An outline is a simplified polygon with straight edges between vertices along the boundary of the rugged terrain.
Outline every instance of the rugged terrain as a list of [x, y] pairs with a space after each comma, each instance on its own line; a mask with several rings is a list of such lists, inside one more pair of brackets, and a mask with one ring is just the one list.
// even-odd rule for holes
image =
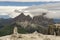
[[28, 34], [19, 34], [14, 36], [13, 34], [1, 37], [0, 36], [0, 40], [60, 40], [60, 36], [50, 35], [45, 35], [38, 33], [34, 32], [36, 33]]
[[[39, 33], [42, 33], [42, 34], [52, 34], [53, 35], [54, 34], [54, 25], [53, 26], [54, 22], [53, 19], [51, 19], [44, 16], [46, 15], [46, 13], [42, 13], [42, 15], [35, 16], [32, 18], [29, 15], [26, 16], [26, 15], [24, 15], [24, 13], [21, 13], [20, 15], [12, 19], [9, 20], [8, 21], [6, 20], [7, 22], [4, 22], [2, 20], [3, 24], [5, 24], [5, 25], [3, 25], [3, 27], [1, 27], [0, 31], [1, 33], [0, 34], [1, 37], [3, 35], [4, 36], [4, 35], [12, 34], [12, 31], [14, 27], [17, 26], [18, 27], [18, 31], [19, 33], [23, 33], [24, 34], [24, 33], [33, 33], [35, 31], [39, 32]], [[50, 25], [53, 25], [51, 29], [49, 27]], [[53, 29], [52, 31], [51, 29]], [[51, 30], [51, 31], [50, 30]], [[6, 32], [7, 32], [7, 33]]]

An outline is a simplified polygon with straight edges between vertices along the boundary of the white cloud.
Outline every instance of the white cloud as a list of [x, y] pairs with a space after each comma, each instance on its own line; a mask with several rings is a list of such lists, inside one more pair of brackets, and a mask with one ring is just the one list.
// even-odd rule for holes
[[[32, 10], [30, 11], [32, 15], [40, 15], [40, 14], [45, 12], [45, 10], [47, 14], [46, 17], [53, 18], [57, 18], [58, 19], [59, 18], [60, 20], [60, 3], [56, 3], [52, 4], [53, 3], [49, 4], [45, 4], [47, 5], [42, 4], [44, 5], [33, 6], [23, 10]], [[41, 11], [42, 10], [39, 9], [46, 9]], [[37, 10], [38, 9], [40, 10]], [[34, 12], [34, 13], [33, 14], [33, 12]]]
[[22, 7], [10, 6], [0, 6], [0, 15], [7, 15], [13, 18], [19, 15], [21, 13], [17, 13], [13, 11], [15, 10], [18, 9], [16, 10], [21, 10], [28, 7], [24, 6], [26, 7]]
[[[42, 5], [39, 5], [39, 6], [29, 7], [29, 8], [28, 7], [15, 7], [15, 6], [0, 6], [0, 15], [3, 15], [1, 13], [3, 13], [4, 14], [5, 13], [5, 14], [8, 14], [11, 17], [13, 18], [13, 17], [15, 17], [19, 15], [19, 13], [14, 12], [15, 9], [17, 9], [17, 10], [26, 9], [22, 11], [25, 11], [25, 10], [31, 10], [29, 11], [30, 13], [27, 13], [26, 15], [30, 14], [31, 16], [34, 16], [34, 15], [40, 15], [41, 13], [46, 12], [47, 14], [46, 17], [49, 17], [49, 18], [60, 18], [60, 3], [57, 3], [57, 4], [47, 4], [47, 5], [44, 5], [42, 6]], [[27, 9], [24, 8], [27, 8]], [[31, 14], [30, 14], [31, 13]]]
[[60, 13], [56, 12], [53, 12], [51, 11], [47, 13], [46, 16], [47, 17], [49, 18], [60, 19]]

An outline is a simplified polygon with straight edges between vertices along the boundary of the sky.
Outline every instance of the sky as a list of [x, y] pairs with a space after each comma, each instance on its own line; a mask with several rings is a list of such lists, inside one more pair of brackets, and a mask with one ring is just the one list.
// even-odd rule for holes
[[[29, 4], [31, 6], [31, 3], [28, 4], [28, 3], [26, 4], [24, 2], [36, 2], [41, 5], [38, 5], [36, 4], [37, 6], [34, 5], [35, 3], [34, 4], [32, 3], [32, 5], [34, 5], [33, 7], [29, 7], [32, 11], [30, 11], [30, 13], [25, 13], [27, 16], [28, 14], [31, 15], [31, 18], [33, 15], [37, 15], [37, 14], [39, 15], [42, 12], [44, 11], [45, 12], [45, 11], [49, 13], [46, 16], [50, 18], [58, 18], [59, 19], [60, 18], [60, 3], [57, 4], [57, 3], [55, 4], [55, 3], [53, 3], [51, 4], [51, 3], [49, 3], [50, 1], [60, 1], [60, 0], [0, 0], [0, 1], [11, 1], [12, 2], [12, 4], [7, 2], [8, 3], [0, 2], [0, 15], [3, 15], [3, 16], [5, 15], [6, 16], [6, 15], [9, 15], [9, 17], [15, 18], [14, 17], [18, 16], [20, 13], [17, 13], [13, 11], [17, 9], [17, 10], [21, 10], [22, 9], [28, 8]], [[21, 5], [18, 5], [18, 4], [20, 4], [20, 2], [23, 2]], [[46, 1], [41, 3], [41, 1]], [[13, 2], [17, 2], [16, 4], [14, 3]], [[45, 4], [45, 2], [49, 2]], [[22, 6], [23, 4], [24, 3], [24, 6]], [[25, 6], [25, 5], [28, 5], [28, 6]], [[11, 7], [10, 5], [12, 5]], [[43, 9], [42, 11], [41, 9]], [[12, 2], [12, 1], [14, 1]], [[39, 2], [40, 1], [40, 2]], [[19, 3], [18, 2], [19, 2]], [[39, 2], [39, 3], [38, 3]], [[13, 5], [12, 4], [13, 4]], [[15, 5], [15, 6], [14, 6]], [[18, 5], [18, 6], [17, 5]], [[34, 7], [35, 7], [35, 8]], [[32, 8], [32, 9], [31, 8]], [[33, 9], [34, 8], [34, 9]], [[36, 9], [37, 8], [37, 9]], [[55, 9], [56, 8], [56, 9]], [[33, 9], [33, 10], [32, 10]], [[34, 11], [33, 11], [34, 10]], [[49, 11], [49, 12], [48, 12]], [[39, 13], [38, 12], [39, 12]]]
[[60, 3], [52, 3], [48, 4], [44, 4], [36, 6], [33, 6], [29, 8], [23, 10], [29, 11], [28, 10], [32, 13], [30, 14], [37, 15], [38, 15], [45, 12], [46, 14], [47, 12], [46, 17], [51, 18], [53, 18], [60, 19]]
[[0, 0], [1, 1], [10, 1], [21, 2], [33, 2], [44, 1], [48, 2], [51, 1], [60, 1], [60, 0]]

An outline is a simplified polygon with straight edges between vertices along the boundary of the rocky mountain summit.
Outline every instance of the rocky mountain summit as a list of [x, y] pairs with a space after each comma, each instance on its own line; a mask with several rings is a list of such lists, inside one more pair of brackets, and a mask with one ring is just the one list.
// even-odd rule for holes
[[20, 15], [14, 18], [15, 21], [19, 21], [22, 22], [27, 21], [31, 21], [32, 19], [29, 15], [25, 16], [22, 12]]
[[44, 16], [46, 13], [41, 14], [43, 15], [34, 16], [32, 19], [29, 15], [25, 16], [24, 13], [21, 13], [20, 15], [14, 18], [14, 21], [18, 22], [16, 21], [21, 22], [29, 21], [27, 22], [37, 24], [39, 25], [48, 26], [48, 24], [53, 24], [54, 23], [53, 19], [49, 18], [48, 18]]

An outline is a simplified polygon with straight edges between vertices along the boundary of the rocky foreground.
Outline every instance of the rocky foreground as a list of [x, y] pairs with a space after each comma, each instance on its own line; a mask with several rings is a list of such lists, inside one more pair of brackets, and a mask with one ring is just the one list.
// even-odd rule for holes
[[0, 40], [60, 40], [60, 36], [50, 35], [45, 35], [35, 32], [31, 34], [13, 34], [1, 37], [0, 36]]

